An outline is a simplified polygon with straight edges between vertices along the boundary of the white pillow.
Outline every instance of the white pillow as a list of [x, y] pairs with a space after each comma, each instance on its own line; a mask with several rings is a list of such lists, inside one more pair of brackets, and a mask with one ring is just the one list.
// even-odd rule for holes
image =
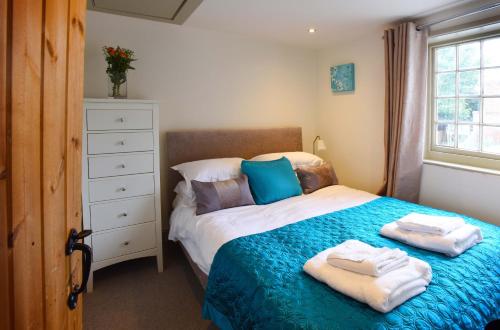
[[280, 153], [274, 153], [264, 154], [256, 156], [251, 159], [253, 161], [267, 161], [279, 159], [286, 156], [291, 163], [294, 170], [299, 167], [318, 166], [323, 164], [324, 160], [317, 156], [310, 153], [304, 152], [282, 152]]
[[174, 170], [178, 171], [185, 179], [188, 189], [191, 190], [191, 180], [195, 180], [203, 182], [213, 182], [227, 180], [237, 178], [241, 173], [241, 163], [244, 158], [219, 158], [217, 159], [213, 159], [201, 160], [184, 163], [171, 167]]
[[176, 186], [174, 190], [176, 194], [176, 196], [173, 202], [173, 207], [175, 208], [182, 205], [191, 207], [196, 205], [196, 201], [194, 193], [192, 189], [189, 189], [188, 185], [187, 185], [186, 181], [182, 180]]

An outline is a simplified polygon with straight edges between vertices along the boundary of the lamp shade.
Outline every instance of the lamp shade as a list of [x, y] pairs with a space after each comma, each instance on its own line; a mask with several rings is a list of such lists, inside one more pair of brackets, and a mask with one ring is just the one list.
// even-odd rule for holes
[[316, 150], [319, 151], [325, 150], [327, 149], [324, 140], [320, 139], [318, 140], [317, 141]]

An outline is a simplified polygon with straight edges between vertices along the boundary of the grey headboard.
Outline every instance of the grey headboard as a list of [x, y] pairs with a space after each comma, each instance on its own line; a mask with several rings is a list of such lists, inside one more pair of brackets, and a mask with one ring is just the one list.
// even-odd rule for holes
[[302, 131], [300, 127], [290, 127], [286, 128], [246, 129], [189, 130], [167, 132], [166, 136], [167, 164], [168, 168], [167, 179], [167, 216], [170, 216], [172, 202], [175, 197], [173, 190], [182, 177], [170, 167], [181, 163], [198, 160], [214, 158], [235, 157], [239, 157], [248, 159], [260, 154], [267, 153], [287, 151], [302, 151]]

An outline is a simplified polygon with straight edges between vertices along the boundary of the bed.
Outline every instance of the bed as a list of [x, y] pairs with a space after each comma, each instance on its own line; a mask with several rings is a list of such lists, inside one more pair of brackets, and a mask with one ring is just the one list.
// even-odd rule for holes
[[[195, 216], [194, 208], [180, 205], [173, 210], [170, 223], [170, 239], [180, 242], [205, 290], [204, 317], [213, 320], [221, 329], [265, 329], [288, 328], [325, 329], [399, 329], [403, 328], [478, 329], [499, 317], [500, 287], [500, 232], [498, 227], [464, 216], [467, 222], [479, 226], [483, 233], [483, 242], [461, 255], [454, 258], [412, 247], [378, 235], [380, 227], [411, 212], [446, 215], [452, 213], [375, 195], [340, 185], [322, 188], [311, 194], [294, 197], [267, 205], [246, 206]], [[317, 252], [340, 243], [347, 239], [358, 239], [373, 245], [402, 249], [417, 258], [427, 261], [433, 268], [433, 279], [426, 291], [386, 314], [379, 313], [313, 279], [303, 272], [302, 265]], [[168, 161], [170, 166], [184, 162], [208, 158], [237, 157], [249, 158], [262, 153], [301, 150], [301, 128], [284, 129], [196, 131], [171, 132], [167, 134]], [[174, 199], [173, 188], [181, 178], [173, 170], [169, 175], [169, 201]]]

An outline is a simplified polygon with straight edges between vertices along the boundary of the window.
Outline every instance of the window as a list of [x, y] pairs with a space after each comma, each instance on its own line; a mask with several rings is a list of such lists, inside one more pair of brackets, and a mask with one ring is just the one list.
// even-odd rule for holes
[[433, 46], [431, 48], [431, 94], [430, 146], [431, 151], [436, 151], [441, 153], [500, 160], [500, 36], [496, 36]]

